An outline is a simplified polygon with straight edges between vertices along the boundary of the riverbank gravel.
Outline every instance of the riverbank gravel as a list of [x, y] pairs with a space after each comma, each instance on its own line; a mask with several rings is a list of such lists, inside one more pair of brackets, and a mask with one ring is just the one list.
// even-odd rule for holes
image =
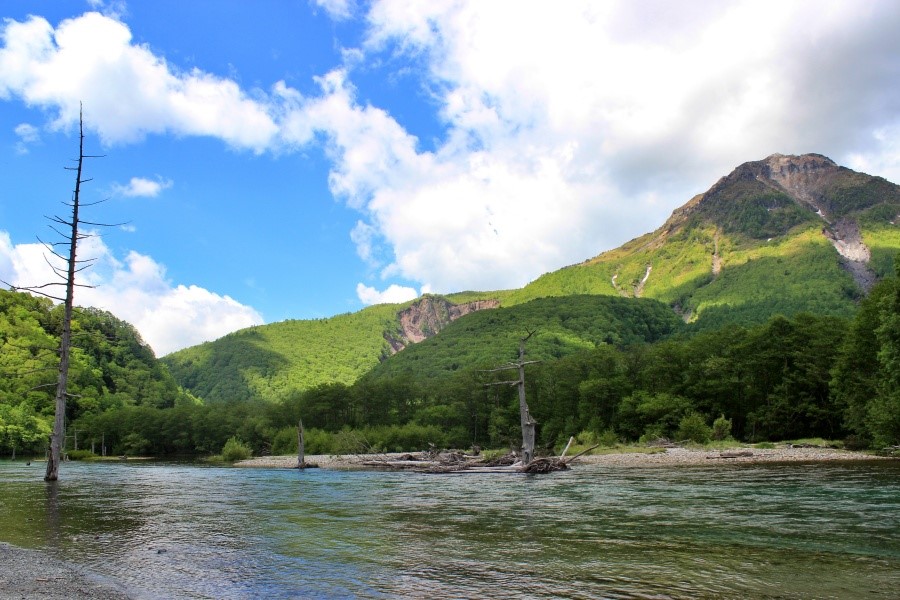
[[[699, 450], [678, 447], [654, 449], [657, 451], [593, 454], [580, 457], [575, 464], [587, 464], [634, 467], [679, 466], [748, 463], [775, 463], [872, 460], [891, 460], [866, 453], [826, 448], [794, 448], [788, 447], [766, 448], [739, 448], [724, 450]], [[325, 469], [355, 469], [368, 468], [363, 463], [381, 460], [396, 460], [409, 453], [389, 453], [374, 455], [306, 455], [306, 461]], [[240, 467], [263, 468], [294, 468], [297, 463], [297, 455], [256, 457], [235, 464]]]
[[59, 560], [50, 554], [40, 551], [21, 548], [0, 542], [0, 600], [129, 600], [129, 596], [109, 583], [96, 578], [79, 568]]

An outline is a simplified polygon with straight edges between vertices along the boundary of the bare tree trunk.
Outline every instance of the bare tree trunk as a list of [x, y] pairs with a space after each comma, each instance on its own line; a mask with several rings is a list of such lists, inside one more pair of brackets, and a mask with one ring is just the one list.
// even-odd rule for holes
[[533, 460], [536, 432], [536, 422], [530, 414], [526, 400], [525, 383], [525, 365], [540, 361], [525, 361], [525, 345], [528, 340], [535, 332], [531, 330], [526, 337], [520, 339], [518, 359], [515, 363], [489, 370], [484, 372], [497, 372], [517, 369], [518, 377], [516, 381], [504, 381], [489, 383], [485, 385], [516, 385], [518, 390], [522, 436], [522, 462], [527, 466]]
[[523, 442], [522, 443], [522, 459], [524, 464], [527, 465], [532, 461], [534, 453], [536, 421], [531, 417], [528, 406], [526, 402], [525, 383], [525, 363], [524, 358], [526, 337], [520, 340], [519, 350], [518, 373], [519, 377], [518, 382], [518, 390], [520, 410], [521, 425]]
[[71, 339], [71, 325], [74, 296], [75, 278], [77, 261], [76, 256], [78, 239], [80, 185], [82, 181], [82, 169], [84, 157], [83, 145], [84, 141], [83, 128], [83, 121], [80, 116], [79, 125], [79, 154], [76, 171], [76, 181], [72, 204], [71, 233], [69, 246], [63, 326], [60, 343], [58, 375], [55, 402], [55, 416], [53, 432], [50, 438], [50, 449], [44, 481], [57, 481], [60, 458], [65, 438], [65, 420], [67, 387]]
[[305, 439], [304, 430], [301, 419], [298, 424], [298, 461], [297, 468], [302, 469], [306, 467], [305, 458]]

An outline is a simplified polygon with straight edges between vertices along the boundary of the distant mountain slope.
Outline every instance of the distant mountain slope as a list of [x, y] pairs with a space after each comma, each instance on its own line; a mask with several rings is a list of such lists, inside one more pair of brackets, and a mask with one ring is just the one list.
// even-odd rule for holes
[[476, 367], [489, 368], [508, 363], [517, 357], [519, 339], [534, 332], [527, 345], [528, 360], [554, 360], [604, 343], [619, 346], [644, 342], [654, 342], [679, 331], [685, 325], [668, 306], [655, 300], [583, 295], [564, 297], [537, 299], [520, 305], [472, 314], [447, 326], [441, 333], [406, 349], [390, 359], [382, 362], [365, 376], [374, 379], [412, 376], [425, 386], [439, 385], [446, 378], [458, 371]]
[[[545, 274], [519, 290], [461, 292], [446, 296], [427, 296], [407, 304], [374, 306], [355, 313], [314, 321], [287, 321], [236, 332], [219, 340], [169, 355], [163, 359], [181, 385], [196, 395], [214, 401], [256, 398], [277, 401], [291, 392], [330, 382], [351, 383], [405, 347], [438, 334], [452, 321], [470, 313], [500, 306], [511, 307], [537, 299], [589, 295], [649, 298], [663, 302], [697, 329], [712, 328], [728, 323], [757, 324], [776, 314], [791, 315], [806, 311], [826, 315], [850, 316], [860, 298], [876, 279], [892, 273], [894, 256], [900, 251], [900, 187], [886, 180], [845, 169], [822, 155], [775, 156], [741, 165], [676, 211], [660, 228], [585, 262]], [[379, 369], [388, 372], [406, 361], [390, 361]], [[475, 327], [488, 322], [481, 316], [467, 321]]]
[[443, 297], [430, 295], [401, 305], [376, 305], [355, 313], [315, 320], [292, 320], [240, 330], [216, 340], [170, 354], [162, 359], [181, 385], [199, 397], [214, 401], [229, 401], [255, 399], [277, 402], [293, 391], [306, 389], [322, 383], [351, 383], [389, 356], [411, 344], [437, 333], [450, 322], [471, 312], [497, 307], [497, 302], [484, 300], [452, 302]]
[[760, 323], [774, 313], [792, 314], [803, 311], [842, 315], [853, 313], [855, 301], [876, 279], [891, 273], [894, 255], [900, 250], [900, 187], [885, 180], [848, 170], [819, 155], [788, 156], [774, 155], [764, 160], [744, 164], [676, 211], [661, 228], [589, 260], [543, 276], [509, 296], [506, 302], [521, 302], [532, 298], [586, 293], [655, 298], [672, 305], [688, 319], [706, 327], [728, 321]]

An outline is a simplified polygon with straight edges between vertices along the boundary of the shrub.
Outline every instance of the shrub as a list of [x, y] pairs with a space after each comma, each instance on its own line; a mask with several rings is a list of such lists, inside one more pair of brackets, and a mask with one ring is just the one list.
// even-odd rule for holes
[[680, 422], [676, 434], [676, 439], [680, 441], [687, 440], [699, 443], [705, 443], [709, 441], [711, 432], [704, 419], [701, 415], [695, 412], [691, 412], [684, 416]]
[[233, 436], [227, 440], [222, 450], [222, 459], [226, 461], [233, 462], [249, 458], [252, 454], [251, 448], [237, 437]]
[[288, 426], [279, 430], [274, 437], [271, 450], [272, 454], [277, 456], [284, 455], [296, 454], [298, 450], [298, 446], [297, 431], [296, 427], [292, 427]]
[[89, 460], [97, 457], [98, 456], [89, 450], [71, 450], [66, 453], [69, 460], [77, 461], [82, 460]]
[[663, 426], [656, 424], [648, 426], [638, 440], [640, 444], [646, 444], [654, 442], [658, 440], [666, 438]]
[[597, 437], [597, 442], [603, 447], [613, 447], [617, 445], [620, 441], [618, 436], [613, 430], [607, 430]]
[[726, 440], [731, 437], [732, 425], [732, 420], [724, 418], [724, 415], [720, 415], [720, 417], [715, 420], [712, 427], [712, 439], [717, 440]]

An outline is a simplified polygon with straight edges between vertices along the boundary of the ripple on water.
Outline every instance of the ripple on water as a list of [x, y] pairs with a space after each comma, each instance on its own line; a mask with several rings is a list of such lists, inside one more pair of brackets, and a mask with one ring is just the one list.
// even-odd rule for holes
[[147, 597], [242, 598], [262, 597], [599, 598], [890, 597], [900, 586], [900, 471], [896, 465], [771, 465], [634, 469], [592, 466], [544, 477], [482, 475], [454, 476], [335, 471], [249, 470], [165, 464], [67, 464], [58, 486], [47, 487], [37, 473], [14, 463], [0, 463], [0, 540], [27, 546], [48, 548], [122, 582]]

